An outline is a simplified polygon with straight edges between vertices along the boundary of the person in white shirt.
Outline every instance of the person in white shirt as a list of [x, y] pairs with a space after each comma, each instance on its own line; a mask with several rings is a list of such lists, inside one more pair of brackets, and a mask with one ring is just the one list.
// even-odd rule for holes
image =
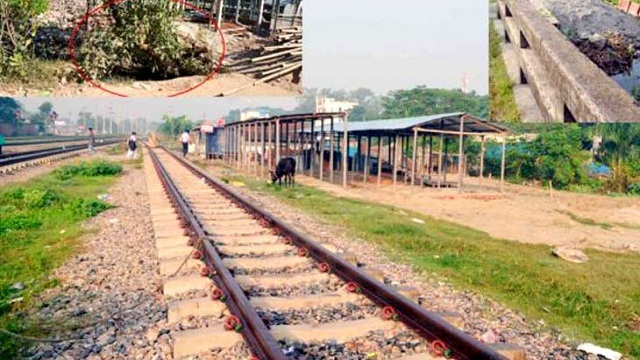
[[186, 157], [186, 156], [188, 152], [188, 147], [190, 142], [190, 138], [189, 133], [186, 129], [182, 134], [180, 138], [180, 140], [182, 143], [183, 156]]
[[128, 150], [127, 157], [128, 158], [136, 158], [137, 156], [137, 149], [136, 136], [136, 132], [132, 132], [132, 133], [127, 143]]

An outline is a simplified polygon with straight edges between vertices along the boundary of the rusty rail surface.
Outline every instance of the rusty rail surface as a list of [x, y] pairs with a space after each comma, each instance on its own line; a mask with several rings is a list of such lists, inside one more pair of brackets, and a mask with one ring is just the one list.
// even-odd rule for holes
[[456, 359], [495, 359], [506, 360], [506, 357], [445, 321], [435, 314], [378, 281], [374, 278], [328, 250], [305, 234], [296, 230], [272, 214], [256, 206], [248, 199], [231, 188], [221, 181], [207, 174], [191, 163], [162, 146], [161, 147], [193, 173], [202, 178], [209, 184], [220, 191], [226, 197], [257, 217], [266, 221], [283, 236], [287, 237], [295, 244], [307, 250], [309, 255], [319, 262], [326, 262], [330, 267], [332, 272], [344, 280], [358, 284], [360, 291], [380, 306], [391, 306], [399, 316], [400, 320], [430, 341], [439, 340], [443, 341], [452, 352], [451, 356]]
[[210, 268], [215, 270], [212, 279], [228, 298], [225, 302], [232, 314], [238, 317], [243, 323], [242, 335], [245, 340], [256, 356], [260, 359], [287, 360], [283, 352], [265, 324], [250, 304], [248, 299], [230, 272], [223, 263], [218, 253], [209, 240], [202, 226], [193, 213], [152, 149], [148, 147], [152, 161], [164, 187], [170, 195], [172, 202], [179, 211], [180, 216], [193, 231], [197, 238], [197, 243], [193, 246], [199, 248], [204, 255], [205, 264]]

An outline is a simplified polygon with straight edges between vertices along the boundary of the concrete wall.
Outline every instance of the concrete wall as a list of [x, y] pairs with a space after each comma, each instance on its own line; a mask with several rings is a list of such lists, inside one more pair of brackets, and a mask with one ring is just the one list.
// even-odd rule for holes
[[530, 85], [534, 96], [541, 109], [544, 120], [548, 121], [569, 122], [573, 120], [580, 122], [640, 122], [640, 108], [636, 106], [633, 98], [620, 87], [584, 55], [528, 0], [498, 0], [498, 12], [505, 25], [505, 35], [511, 42], [516, 53], [521, 73], [521, 82]]

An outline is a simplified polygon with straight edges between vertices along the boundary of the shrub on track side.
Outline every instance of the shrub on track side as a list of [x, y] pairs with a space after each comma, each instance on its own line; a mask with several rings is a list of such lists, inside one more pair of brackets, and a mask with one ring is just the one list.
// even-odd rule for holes
[[[57, 281], [49, 277], [50, 272], [59, 266], [81, 246], [78, 239], [85, 232], [79, 224], [86, 219], [113, 207], [95, 197], [105, 191], [122, 169], [118, 164], [101, 161], [95, 161], [66, 166], [49, 175], [22, 185], [0, 188], [0, 328], [31, 336], [48, 336], [52, 334], [41, 334], [37, 329], [40, 325], [34, 324], [33, 328], [18, 315], [33, 305], [32, 297], [45, 289], [56, 285]], [[0, 333], [0, 359], [18, 359], [21, 353], [29, 344]]]
[[100, 176], [112, 176], [121, 173], [122, 167], [120, 164], [112, 162], [100, 160], [95, 160], [97, 161], [82, 162], [75, 164], [65, 165], [55, 170], [53, 174], [55, 177], [61, 180], [67, 180], [77, 176], [93, 177]]

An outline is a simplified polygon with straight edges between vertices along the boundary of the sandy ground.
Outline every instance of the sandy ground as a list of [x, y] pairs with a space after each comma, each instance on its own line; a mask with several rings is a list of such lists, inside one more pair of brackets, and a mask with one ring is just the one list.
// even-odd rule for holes
[[[205, 76], [192, 76], [163, 81], [141, 81], [128, 84], [108, 84], [98, 83], [103, 87], [111, 91], [130, 97], [165, 97], [186, 90], [204, 80]], [[40, 96], [69, 97], [113, 97], [116, 96], [90, 84], [59, 84], [53, 92], [3, 85], [0, 91], [0, 96]], [[252, 83], [256, 80], [243, 74], [218, 74], [196, 89], [180, 96], [204, 96], [211, 97]], [[229, 96], [298, 96], [302, 93], [301, 86], [282, 81], [270, 83], [259, 83]]]
[[[548, 191], [529, 187], [509, 184], [505, 188], [505, 192], [501, 194], [496, 187], [492, 190], [477, 188], [476, 191], [459, 194], [457, 189], [422, 189], [399, 185], [389, 185], [378, 188], [373, 184], [358, 183], [348, 189], [304, 176], [296, 176], [298, 183], [317, 187], [339, 196], [373, 201], [419, 212], [440, 219], [447, 220], [483, 231], [494, 237], [534, 244], [562, 245], [580, 248], [594, 248], [610, 251], [640, 251], [640, 201], [636, 198], [622, 198], [555, 191], [550, 196]], [[606, 225], [588, 225], [572, 220], [568, 213]], [[477, 182], [477, 178], [468, 182]]]

